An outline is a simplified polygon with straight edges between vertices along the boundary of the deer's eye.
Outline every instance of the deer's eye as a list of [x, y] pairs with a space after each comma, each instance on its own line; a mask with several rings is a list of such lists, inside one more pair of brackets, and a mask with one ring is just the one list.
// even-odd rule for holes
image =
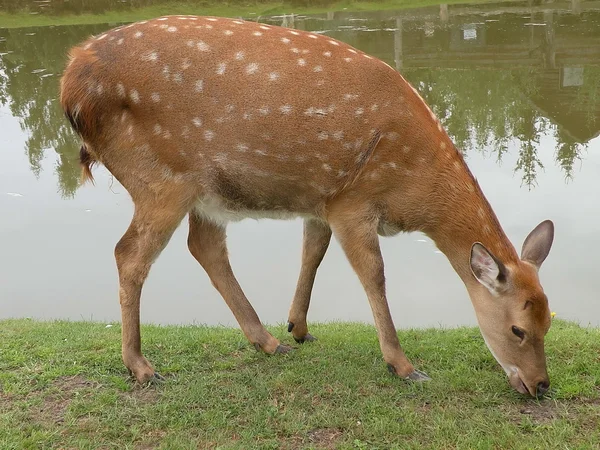
[[525, 336], [525, 332], [521, 329], [513, 325], [511, 329], [513, 333], [514, 334], [522, 340], [523, 340]]

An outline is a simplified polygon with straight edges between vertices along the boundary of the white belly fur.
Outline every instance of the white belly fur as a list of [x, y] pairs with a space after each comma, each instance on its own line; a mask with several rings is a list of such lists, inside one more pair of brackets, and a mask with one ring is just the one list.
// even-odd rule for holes
[[295, 212], [276, 210], [266, 210], [228, 209], [226, 204], [219, 195], [209, 194], [199, 199], [194, 207], [194, 211], [199, 215], [215, 223], [224, 225], [230, 222], [236, 222], [248, 218], [257, 220], [262, 219], [292, 220], [299, 217], [304, 218], [313, 217], [308, 215]]

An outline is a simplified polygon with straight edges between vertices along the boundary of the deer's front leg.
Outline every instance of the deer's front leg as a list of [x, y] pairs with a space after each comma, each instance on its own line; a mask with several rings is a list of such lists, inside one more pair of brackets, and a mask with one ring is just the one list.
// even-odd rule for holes
[[307, 219], [304, 223], [304, 232], [302, 258], [302, 264], [294, 298], [291, 305], [288, 317], [288, 331], [291, 332], [295, 340], [300, 343], [314, 340], [314, 337], [308, 332], [307, 321], [307, 314], [309, 307], [312, 290], [318, 268], [323, 259], [329, 245], [332, 233], [330, 228], [325, 222], [314, 219]]
[[334, 234], [340, 243], [349, 261], [360, 280], [366, 292], [373, 314], [383, 357], [389, 368], [390, 372], [407, 379], [422, 381], [428, 379], [427, 375], [416, 370], [404, 353], [400, 345], [386, 298], [385, 287], [384, 264], [380, 250], [377, 232], [377, 222], [367, 210], [362, 214], [354, 207], [346, 208], [337, 213], [333, 209], [329, 221]]

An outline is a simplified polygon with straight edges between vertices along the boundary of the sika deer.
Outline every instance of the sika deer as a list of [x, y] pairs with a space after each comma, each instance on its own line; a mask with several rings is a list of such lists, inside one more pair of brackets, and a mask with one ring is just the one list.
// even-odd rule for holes
[[425, 380], [428, 376], [416, 370], [402, 351], [386, 300], [384, 267], [377, 236], [420, 230], [432, 238], [462, 279], [471, 298], [486, 343], [507, 374], [513, 387], [523, 394], [542, 395], [549, 387], [543, 339], [551, 324], [547, 299], [538, 279], [538, 269], [548, 254], [553, 240], [553, 223], [545, 220], [526, 239], [519, 258], [465, 162], [430, 109], [405, 79], [388, 65], [344, 43], [322, 35], [239, 20], [211, 17], [169, 16], [123, 26], [94, 37], [73, 49], [61, 85], [61, 104], [73, 127], [83, 139], [80, 155], [85, 179], [92, 179], [91, 166], [101, 162], [129, 192], [136, 207], [131, 224], [114, 251], [119, 274], [122, 317], [122, 353], [124, 364], [141, 384], [158, 376], [141, 351], [139, 316], [141, 288], [152, 265], [185, 215], [189, 215], [189, 248], [231, 310], [249, 341], [269, 355], [290, 350], [267, 332], [235, 278], [227, 256], [226, 223], [249, 217], [305, 218], [302, 268], [289, 315], [289, 329], [297, 341], [310, 340], [306, 319], [315, 274], [334, 233], [364, 287], [373, 312], [383, 357], [392, 373], [413, 380]]

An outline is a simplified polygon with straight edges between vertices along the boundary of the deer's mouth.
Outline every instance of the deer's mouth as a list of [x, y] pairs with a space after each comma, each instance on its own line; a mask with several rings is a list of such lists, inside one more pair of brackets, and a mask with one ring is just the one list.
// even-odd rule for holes
[[515, 371], [510, 375], [509, 380], [511, 385], [514, 389], [520, 393], [525, 395], [529, 394], [530, 395], [534, 395], [529, 390], [526, 385], [520, 377], [518, 373], [518, 371]]

